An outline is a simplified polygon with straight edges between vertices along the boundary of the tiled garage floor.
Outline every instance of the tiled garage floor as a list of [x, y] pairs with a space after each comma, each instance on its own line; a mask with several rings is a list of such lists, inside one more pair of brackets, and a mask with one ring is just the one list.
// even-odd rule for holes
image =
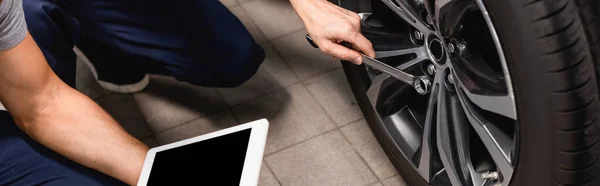
[[258, 73], [250, 80], [240, 87], [225, 89], [198, 87], [177, 81], [169, 77], [153, 76], [150, 85], [145, 91], [135, 94], [113, 94], [103, 90], [94, 81], [86, 66], [78, 64], [78, 89], [90, 96], [109, 112], [133, 135], [151, 146], [177, 141], [261, 118], [267, 118], [271, 123], [261, 172], [260, 185], [406, 185], [385, 155], [364, 120], [351, 92], [339, 63], [308, 45], [303, 36], [306, 31], [287, 0], [221, 0], [241, 20], [256, 39], [266, 50], [268, 55]]

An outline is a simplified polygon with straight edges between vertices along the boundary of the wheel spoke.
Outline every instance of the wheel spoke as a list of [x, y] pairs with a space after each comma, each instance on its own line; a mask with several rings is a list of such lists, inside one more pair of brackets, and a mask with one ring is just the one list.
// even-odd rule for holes
[[[396, 67], [400, 70], [404, 70], [412, 66], [419, 64], [423, 61], [427, 59], [426, 49], [423, 47], [412, 48], [399, 50], [389, 51], [377, 51], [375, 55], [379, 58], [384, 58], [380, 56], [386, 57], [406, 55], [412, 54], [416, 54], [416, 58], [409, 61], [403, 63]], [[370, 86], [367, 92], [367, 95], [372, 105], [375, 105], [383, 82], [387, 79], [391, 77], [389, 74], [381, 73], [373, 78]]]
[[[462, 174], [462, 168], [460, 164], [455, 160], [456, 156], [461, 156], [456, 153], [465, 153], [463, 152], [453, 152], [453, 146], [457, 147], [459, 146], [461, 147], [465, 144], [453, 144], [456, 142], [451, 139], [449, 125], [452, 120], [449, 107], [451, 103], [448, 103], [451, 99], [446, 90], [439, 92], [438, 98], [437, 117], [436, 127], [437, 137], [437, 147], [439, 151], [441, 160], [447, 174], [452, 185], [456, 186], [463, 185], [463, 182], [460, 175]], [[465, 156], [464, 154], [461, 155]]]
[[443, 36], [452, 36], [459, 24], [463, 17], [469, 10], [473, 10], [477, 8], [477, 3], [473, 0], [434, 0], [432, 5], [429, 1], [425, 1], [425, 6], [427, 11], [429, 15], [433, 15], [432, 18], [434, 21], [437, 28], [439, 29]]
[[383, 51], [376, 51], [375, 53], [377, 58], [383, 58], [395, 56], [399, 56], [412, 54], [416, 54], [417, 56], [417, 58], [426, 56], [427, 52], [426, 48], [423, 46], [419, 47], [404, 49], [397, 50]]
[[510, 157], [513, 143], [513, 139], [499, 128], [478, 114], [468, 100], [467, 95], [461, 90], [457, 89], [458, 96], [460, 100], [463, 109], [469, 122], [478, 136], [481, 140], [491, 156], [492, 160], [495, 162], [496, 166], [503, 177], [503, 180], [510, 180], [513, 170]]
[[515, 107], [512, 96], [508, 95], [483, 95], [471, 93], [467, 89], [463, 87], [462, 90], [465, 91], [466, 97], [473, 103], [482, 109], [498, 114], [505, 116], [512, 119], [516, 119], [516, 114]]
[[408, 23], [416, 29], [420, 31], [425, 35], [431, 32], [431, 31], [424, 23], [417, 12], [413, 8], [409, 6], [404, 3], [404, 0], [382, 0], [388, 7]]
[[479, 175], [474, 169], [470, 158], [469, 133], [469, 124], [459, 100], [455, 93], [447, 91], [442, 91], [439, 96], [437, 113], [438, 117], [437, 126], [437, 143], [442, 163], [450, 180], [453, 185], [482, 185], [483, 181]]
[[[490, 69], [487, 69], [478, 64], [484, 63], [482, 58], [467, 54], [456, 58], [456, 62], [452, 62], [454, 78], [458, 82], [459, 86], [464, 92], [469, 100], [482, 109], [488, 111], [516, 120], [516, 108], [513, 95], [507, 87], [507, 79], [504, 74], [495, 72]], [[474, 77], [467, 76], [467, 74], [470, 74]]]
[[478, 106], [480, 108], [484, 110], [488, 111], [507, 117], [511, 119], [516, 120], [516, 111], [514, 103], [514, 99], [511, 94], [499, 95], [491, 95], [481, 94], [475, 93], [467, 89], [464, 85], [468, 83], [473, 83], [471, 82], [462, 82], [460, 78], [454, 78], [459, 80], [458, 83], [460, 84], [459, 88], [463, 91], [466, 96], [467, 100]]
[[432, 127], [435, 127], [437, 107], [439, 94], [440, 90], [440, 82], [442, 82], [443, 78], [441, 75], [435, 75], [430, 96], [428, 103], [427, 111], [425, 121], [423, 125], [423, 132], [421, 144], [421, 153], [419, 158], [419, 162], [417, 167], [418, 171], [424, 179], [429, 182], [432, 174], [431, 169], [432, 154], [431, 153], [432, 145], [431, 141], [432, 131]]

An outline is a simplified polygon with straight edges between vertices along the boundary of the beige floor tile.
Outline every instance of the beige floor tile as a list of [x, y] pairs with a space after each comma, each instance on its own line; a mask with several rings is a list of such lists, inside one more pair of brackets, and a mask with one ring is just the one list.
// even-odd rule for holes
[[271, 93], [252, 101], [237, 106], [233, 108], [233, 112], [240, 120], [243, 123], [263, 118], [267, 118], [270, 124], [269, 128], [269, 132], [265, 149], [265, 154], [271, 153], [312, 137], [334, 128], [335, 126], [318, 104], [301, 84], [294, 86]]
[[149, 137], [148, 137], [142, 140], [143, 143], [145, 144], [150, 148], [152, 148], [158, 146], [158, 143], [154, 137], [155, 136], [151, 136]]
[[77, 60], [76, 75], [76, 89], [78, 90], [92, 99], [96, 99], [107, 95], [111, 93], [110, 92], [104, 89], [98, 84], [89, 67], [78, 58]]
[[171, 77], [159, 76], [151, 76], [151, 80], [149, 85], [143, 92], [137, 93], [134, 96], [142, 112], [145, 116], [153, 132], [158, 133], [164, 130], [206, 115], [226, 109], [227, 105], [214, 88], [205, 88], [178, 81]]
[[291, 67], [301, 80], [305, 80], [312, 77], [317, 76], [337, 68], [341, 68], [341, 63], [330, 56], [325, 54], [318, 49], [313, 48], [305, 39], [306, 31], [298, 31], [291, 34], [287, 35], [276, 40], [272, 41], [273, 45]]
[[363, 118], [363, 116], [349, 85], [343, 70], [341, 69], [336, 70], [304, 82], [306, 87], [323, 107], [326, 112], [330, 115], [336, 124], [336, 125], [341, 126], [357, 120]]
[[379, 182], [377, 182], [375, 183], [369, 186], [384, 186]]
[[219, 0], [221, 3], [227, 7], [232, 7], [238, 4], [238, 1], [236, 0]]
[[143, 139], [147, 137], [153, 135], [147, 123], [143, 114], [141, 113], [137, 104], [130, 94], [112, 94], [95, 101], [106, 110], [121, 126], [133, 136], [139, 139]]
[[246, 11], [249, 16], [254, 20], [256, 24], [263, 32], [266, 38], [270, 40], [291, 32], [302, 29], [304, 26], [302, 22], [295, 12], [288, 0], [286, 1], [276, 0], [278, 1], [253, 1], [242, 4], [242, 6]]
[[367, 166], [355, 152], [338, 130], [330, 132], [266, 157], [266, 162], [272, 170], [274, 174], [283, 185], [324, 185], [333, 186], [337, 185], [344, 186], [352, 186], [354, 185], [363, 186], [371, 184], [377, 181], [376, 176], [371, 172]]
[[384, 179], [394, 175], [398, 174], [395, 168], [383, 150], [375, 137], [371, 131], [368, 125], [365, 120], [360, 120], [360, 121], [350, 124], [341, 128], [342, 133], [346, 136], [350, 143], [357, 151], [360, 155], [371, 168], [380, 179]]
[[[230, 10], [244, 25], [253, 37], [257, 43], [260, 43], [267, 42], [266, 38], [259, 29], [251, 18], [252, 17], [248, 16], [244, 9], [241, 6], [237, 6], [230, 9]], [[235, 0], [230, 0], [233, 1]]]
[[383, 185], [386, 186], [408, 186], [408, 185], [405, 181], [400, 175], [395, 175], [397, 176], [394, 176], [385, 180], [383, 180]]
[[261, 186], [280, 186], [280, 185], [273, 174], [269, 169], [267, 165], [263, 162], [261, 166], [259, 181], [258, 185]]
[[195, 120], [178, 126], [159, 133], [155, 136], [160, 145], [161, 144], [166, 144], [190, 138], [205, 134], [237, 125], [238, 123], [234, 117], [229, 110], [224, 110], [226, 111], [221, 112], [201, 118]]
[[248, 2], [255, 1], [253, 0], [238, 0], [240, 3], [241, 4]]
[[265, 51], [265, 53], [266, 57], [280, 57], [275, 50], [271, 43], [267, 42], [262, 42], [264, 43], [259, 43], [259, 44]]
[[249, 80], [240, 86], [232, 88], [219, 88], [218, 90], [230, 106], [233, 106], [243, 102], [251, 100], [259, 96], [264, 95], [269, 92], [281, 88], [286, 87], [298, 81], [298, 79], [283, 60], [279, 57], [267, 57], [255, 75]]

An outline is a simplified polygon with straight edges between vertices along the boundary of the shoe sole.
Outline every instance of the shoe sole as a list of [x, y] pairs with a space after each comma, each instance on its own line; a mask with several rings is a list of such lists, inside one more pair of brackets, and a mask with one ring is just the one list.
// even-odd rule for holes
[[98, 74], [95, 68], [95, 67], [87, 57], [81, 50], [76, 47], [73, 49], [77, 56], [88, 66], [92, 73], [95, 79], [101, 87], [109, 91], [119, 93], [134, 93], [139, 92], [146, 88], [148, 86], [150, 79], [148, 74], [144, 74], [146, 75], [138, 82], [131, 84], [123, 85], [119, 85], [112, 83], [104, 81], [98, 79]]

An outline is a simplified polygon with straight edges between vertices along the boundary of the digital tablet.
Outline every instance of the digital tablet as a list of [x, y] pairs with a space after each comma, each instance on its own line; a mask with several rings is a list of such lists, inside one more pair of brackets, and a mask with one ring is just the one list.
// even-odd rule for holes
[[147, 154], [141, 174], [138, 182], [138, 186], [151, 185], [257, 185], [268, 129], [268, 121], [264, 119], [259, 120], [184, 140], [164, 145], [150, 149]]

